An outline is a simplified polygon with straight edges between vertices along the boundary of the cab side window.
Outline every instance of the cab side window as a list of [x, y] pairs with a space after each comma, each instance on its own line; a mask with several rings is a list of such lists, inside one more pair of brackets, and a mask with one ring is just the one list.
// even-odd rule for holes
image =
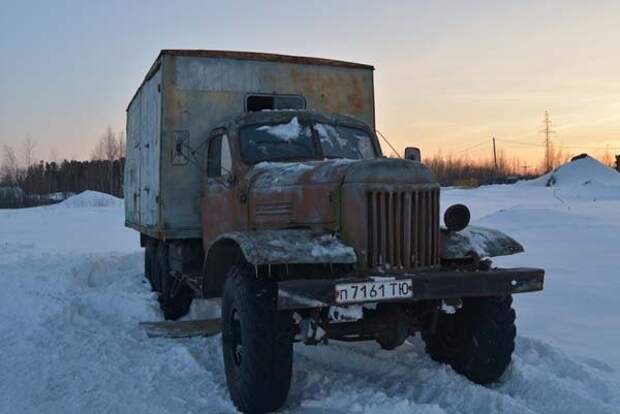
[[220, 177], [230, 175], [232, 168], [232, 157], [228, 138], [226, 134], [222, 134], [214, 137], [210, 140], [207, 161], [207, 177]]

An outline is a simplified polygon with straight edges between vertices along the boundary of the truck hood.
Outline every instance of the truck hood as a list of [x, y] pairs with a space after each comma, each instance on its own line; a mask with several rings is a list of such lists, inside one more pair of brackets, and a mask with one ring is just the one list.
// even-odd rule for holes
[[344, 159], [288, 163], [259, 163], [246, 176], [249, 189], [249, 208], [251, 225], [256, 229], [272, 229], [308, 226], [325, 230], [336, 230], [341, 216], [340, 191], [341, 186], [362, 186], [378, 184], [400, 185], [430, 184], [434, 182], [432, 172], [421, 163], [404, 160], [379, 158], [370, 160], [348, 160]]
[[268, 188], [309, 184], [319, 184], [364, 183], [373, 184], [378, 183], [401, 184], [426, 184], [434, 182], [433, 174], [427, 167], [418, 162], [399, 159], [381, 158], [367, 160], [359, 160], [339, 159], [290, 163], [274, 162], [263, 162], [254, 166], [247, 176], [251, 188]]

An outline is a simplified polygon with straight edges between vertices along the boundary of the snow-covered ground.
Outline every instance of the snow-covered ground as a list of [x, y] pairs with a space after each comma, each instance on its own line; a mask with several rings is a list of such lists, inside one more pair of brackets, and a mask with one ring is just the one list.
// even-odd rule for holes
[[[378, 413], [620, 413], [620, 185], [604, 180], [587, 180], [600, 169], [599, 165], [572, 164], [572, 172], [560, 174], [554, 187], [545, 187], [542, 181], [469, 190], [445, 189], [441, 200], [444, 207], [459, 201], [471, 206], [474, 224], [504, 230], [526, 245], [526, 253], [496, 260], [502, 266], [540, 266], [548, 270], [544, 293], [516, 295], [518, 338], [512, 364], [500, 383], [488, 388], [475, 385], [427, 357], [418, 336], [391, 353], [373, 343], [355, 344], [331, 343], [327, 346], [296, 345], [293, 384], [284, 412], [319, 413], [373, 412]], [[161, 319], [157, 303], [143, 279], [143, 257], [136, 232], [123, 227], [123, 205], [95, 193], [81, 194], [55, 206], [0, 212], [0, 412], [82, 413], [86, 412], [169, 413], [192, 412], [211, 413], [234, 412], [225, 384], [219, 337], [182, 340], [148, 339], [138, 325], [138, 321]]]

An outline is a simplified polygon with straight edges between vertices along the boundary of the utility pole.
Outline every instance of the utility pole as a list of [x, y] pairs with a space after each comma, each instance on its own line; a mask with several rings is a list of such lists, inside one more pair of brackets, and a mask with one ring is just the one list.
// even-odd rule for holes
[[496, 148], [496, 141], [494, 136], [493, 138], [493, 153], [494, 159], [495, 175], [497, 175], [498, 171], [497, 159]]
[[548, 111], [545, 111], [545, 117], [543, 121], [543, 130], [540, 132], [543, 132], [545, 137], [544, 143], [545, 145], [545, 159], [544, 157], [545, 172], [549, 171], [553, 168], [551, 134], [556, 133], [551, 128], [551, 120], [550, 122]]
[[523, 170], [524, 177], [525, 176], [529, 175], [528, 174], [528, 170], [529, 166], [526, 164], [522, 166]]

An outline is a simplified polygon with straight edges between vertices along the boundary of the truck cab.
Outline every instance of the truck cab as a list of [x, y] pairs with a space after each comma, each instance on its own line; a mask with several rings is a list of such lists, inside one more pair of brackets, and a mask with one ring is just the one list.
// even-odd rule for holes
[[382, 157], [380, 147], [374, 134], [368, 125], [349, 117], [312, 111], [286, 111], [244, 112], [212, 131], [207, 145], [206, 168], [203, 196], [203, 212], [221, 211], [221, 214], [203, 214], [203, 239], [207, 247], [224, 232], [236, 230], [258, 230], [288, 228], [300, 228], [336, 232], [340, 218], [339, 209], [334, 206], [334, 198], [343, 177], [343, 171], [353, 163]]

